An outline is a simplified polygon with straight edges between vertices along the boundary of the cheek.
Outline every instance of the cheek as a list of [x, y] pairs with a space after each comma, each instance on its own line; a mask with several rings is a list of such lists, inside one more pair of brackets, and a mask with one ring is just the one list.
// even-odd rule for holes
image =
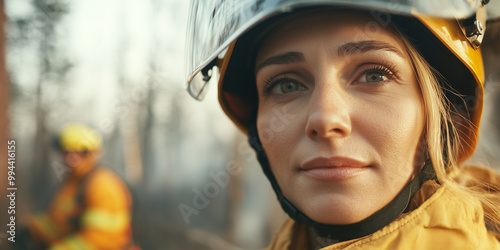
[[258, 134], [271, 165], [271, 169], [278, 175], [277, 171], [280, 172], [290, 165], [289, 159], [290, 160], [295, 148], [298, 144], [302, 134], [304, 133], [304, 128], [305, 124], [296, 110], [292, 109], [290, 105], [281, 105], [283, 106], [263, 107], [259, 107], [257, 119], [257, 124]]
[[404, 97], [392, 99], [390, 103], [383, 103], [379, 105], [370, 107], [373, 109], [369, 112], [363, 111], [368, 116], [364, 119], [366, 122], [365, 127], [370, 128], [365, 130], [365, 134], [368, 140], [380, 155], [382, 163], [388, 165], [393, 165], [390, 163], [397, 163], [402, 166], [406, 166], [413, 167], [413, 159], [419, 143], [424, 126], [423, 106], [418, 96], [411, 95]]

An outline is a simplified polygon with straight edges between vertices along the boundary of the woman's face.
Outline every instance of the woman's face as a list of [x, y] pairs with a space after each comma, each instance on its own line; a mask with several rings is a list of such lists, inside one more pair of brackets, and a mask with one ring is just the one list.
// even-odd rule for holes
[[389, 203], [399, 193], [415, 174], [417, 153], [424, 125], [423, 103], [411, 62], [399, 38], [388, 29], [374, 26], [375, 22], [367, 13], [345, 12], [314, 12], [281, 24], [264, 40], [256, 59], [256, 82], [259, 94], [259, 104], [257, 122], [258, 131], [272, 170], [284, 195], [299, 209], [312, 219], [322, 223], [335, 224], [350, 224], [365, 219]]

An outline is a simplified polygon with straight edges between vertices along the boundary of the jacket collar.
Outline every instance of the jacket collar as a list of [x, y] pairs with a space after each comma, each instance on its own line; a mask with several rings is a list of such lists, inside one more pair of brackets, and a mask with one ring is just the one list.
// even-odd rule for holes
[[[500, 244], [493, 233], [487, 231], [484, 221], [484, 215], [482, 207], [479, 201], [470, 195], [462, 193], [458, 189], [447, 184], [439, 185], [433, 181], [427, 181], [416, 195], [412, 205], [413, 210], [402, 215], [396, 220], [373, 234], [360, 238], [327, 246], [323, 250], [343, 249], [352, 247], [358, 249], [413, 249], [416, 243], [424, 249], [438, 248], [440, 243], [443, 249], [479, 249], [500, 249]], [[299, 224], [289, 219], [270, 245], [268, 249], [309, 249], [314, 245], [318, 245], [325, 242], [322, 238], [310, 239], [307, 233], [307, 226]]]

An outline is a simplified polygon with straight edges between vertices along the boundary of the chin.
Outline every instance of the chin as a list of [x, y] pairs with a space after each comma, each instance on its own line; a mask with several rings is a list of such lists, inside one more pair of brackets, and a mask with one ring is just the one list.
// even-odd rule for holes
[[[314, 203], [309, 203], [309, 205], [305, 204], [307, 208], [303, 209], [298, 208], [305, 213], [309, 218], [315, 221], [323, 224], [342, 225], [351, 224], [359, 222], [367, 218], [375, 212], [370, 213], [368, 208], [366, 204], [362, 205], [346, 204], [339, 204], [339, 202], [330, 202], [326, 203], [322, 202], [318, 202]], [[311, 204], [317, 204], [312, 206]]]

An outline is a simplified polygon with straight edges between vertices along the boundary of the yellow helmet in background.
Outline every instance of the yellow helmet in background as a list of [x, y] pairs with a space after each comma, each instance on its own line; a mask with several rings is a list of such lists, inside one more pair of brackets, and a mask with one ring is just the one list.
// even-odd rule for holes
[[401, 31], [412, 43], [429, 64], [441, 74], [446, 82], [442, 86], [453, 105], [459, 118], [455, 123], [459, 135], [458, 142], [461, 150], [457, 158], [460, 162], [471, 156], [476, 148], [483, 105], [483, 96], [485, 75], [480, 47], [486, 26], [486, 4], [490, 1], [472, 0], [448, 0], [444, 1], [428, 0], [417, 1], [397, 0], [318, 0], [262, 0], [193, 0], [191, 8], [191, 16], [188, 34], [189, 41], [188, 50], [188, 92], [196, 99], [201, 100], [206, 92], [208, 83], [212, 75], [213, 67], [217, 66], [220, 72], [218, 88], [219, 101], [224, 111], [242, 131], [247, 132], [254, 118], [257, 102], [253, 71], [252, 56], [264, 31], [280, 18], [298, 11], [317, 8], [329, 8], [356, 9], [370, 12], [383, 25], [396, 24]]
[[59, 144], [62, 151], [73, 152], [83, 152], [96, 151], [102, 149], [102, 139], [100, 134], [96, 131], [90, 127], [83, 124], [77, 123], [69, 123], [64, 126], [61, 131], [59, 137]]

